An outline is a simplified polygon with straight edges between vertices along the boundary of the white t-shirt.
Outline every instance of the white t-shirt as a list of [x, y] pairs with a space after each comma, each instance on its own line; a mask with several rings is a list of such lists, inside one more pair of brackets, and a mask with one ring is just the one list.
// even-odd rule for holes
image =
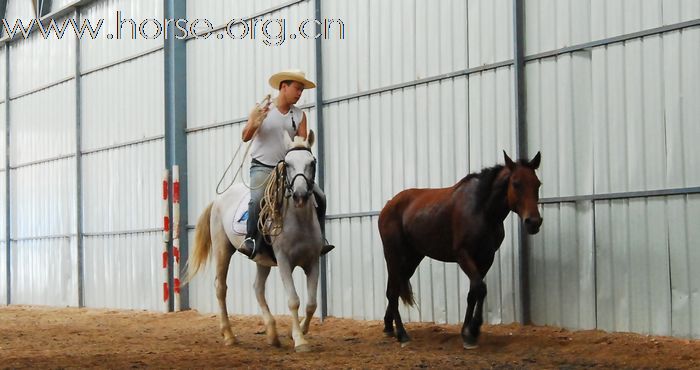
[[293, 139], [302, 120], [303, 116], [303, 111], [292, 104], [288, 113], [283, 114], [273, 105], [257, 131], [257, 133], [251, 145], [251, 157], [266, 165], [273, 166], [284, 159], [287, 149], [283, 135], [288, 135], [290, 139]]

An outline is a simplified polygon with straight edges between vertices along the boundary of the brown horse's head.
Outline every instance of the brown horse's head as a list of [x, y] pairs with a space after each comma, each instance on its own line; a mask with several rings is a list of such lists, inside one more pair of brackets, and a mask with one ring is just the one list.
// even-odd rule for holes
[[507, 200], [509, 208], [518, 214], [522, 220], [528, 233], [533, 234], [537, 233], [543, 221], [538, 208], [539, 190], [541, 183], [534, 171], [540, 166], [541, 155], [539, 151], [531, 161], [523, 160], [515, 162], [504, 152], [504, 157], [506, 166], [510, 171], [509, 181], [507, 191]]

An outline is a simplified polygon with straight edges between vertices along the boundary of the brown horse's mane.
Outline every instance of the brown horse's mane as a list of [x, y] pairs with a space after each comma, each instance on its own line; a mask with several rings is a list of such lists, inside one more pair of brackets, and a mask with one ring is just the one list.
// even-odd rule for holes
[[[482, 169], [481, 172], [468, 174], [457, 183], [456, 187], [458, 188], [467, 183], [473, 179], [478, 179], [479, 181], [476, 191], [476, 209], [482, 209], [487, 208], [489, 202], [496, 198], [505, 192], [507, 184], [507, 182], [504, 182], [494, 189], [494, 183], [498, 175], [505, 166], [503, 165], [497, 165], [495, 166]], [[525, 160], [519, 160], [516, 165], [529, 166], [529, 162]]]

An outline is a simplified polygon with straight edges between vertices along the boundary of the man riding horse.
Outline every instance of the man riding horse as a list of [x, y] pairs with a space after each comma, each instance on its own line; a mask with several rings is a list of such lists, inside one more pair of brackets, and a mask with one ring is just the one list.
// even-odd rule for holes
[[[314, 83], [306, 78], [304, 72], [297, 70], [286, 70], [272, 75], [269, 80], [270, 85], [275, 89], [279, 90], [279, 94], [273, 101], [269, 101], [263, 106], [256, 106], [251, 112], [242, 133], [242, 139], [245, 143], [252, 139], [250, 175], [251, 197], [248, 207], [247, 234], [243, 243], [237, 250], [252, 259], [263, 249], [271, 254], [271, 250], [258, 228], [258, 221], [261, 209], [261, 203], [270, 174], [278, 163], [283, 160], [287, 150], [284, 135], [288, 135], [290, 139], [296, 136], [307, 138], [307, 121], [305, 113], [294, 105], [300, 98], [305, 89], [311, 89], [317, 87]], [[319, 186], [315, 185], [313, 190], [317, 204], [317, 215], [320, 225], [324, 224], [326, 208], [326, 198]], [[323, 241], [322, 255], [332, 250], [334, 246]]]

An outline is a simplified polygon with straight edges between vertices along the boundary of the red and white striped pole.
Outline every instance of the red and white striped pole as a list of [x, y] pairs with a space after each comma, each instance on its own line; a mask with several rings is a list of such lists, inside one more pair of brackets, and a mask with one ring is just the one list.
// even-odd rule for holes
[[173, 234], [172, 238], [173, 252], [173, 272], [174, 310], [176, 312], [181, 310], [180, 293], [180, 213], [180, 193], [179, 170], [179, 165], [173, 165], [173, 188], [172, 192], [173, 212]]
[[163, 245], [162, 260], [164, 281], [163, 282], [163, 308], [164, 312], [169, 312], [169, 289], [168, 282], [169, 278], [168, 267], [168, 245], [170, 238], [170, 222], [168, 209], [169, 181], [169, 173], [167, 169], [163, 171], [162, 182], [162, 205], [163, 227]]

